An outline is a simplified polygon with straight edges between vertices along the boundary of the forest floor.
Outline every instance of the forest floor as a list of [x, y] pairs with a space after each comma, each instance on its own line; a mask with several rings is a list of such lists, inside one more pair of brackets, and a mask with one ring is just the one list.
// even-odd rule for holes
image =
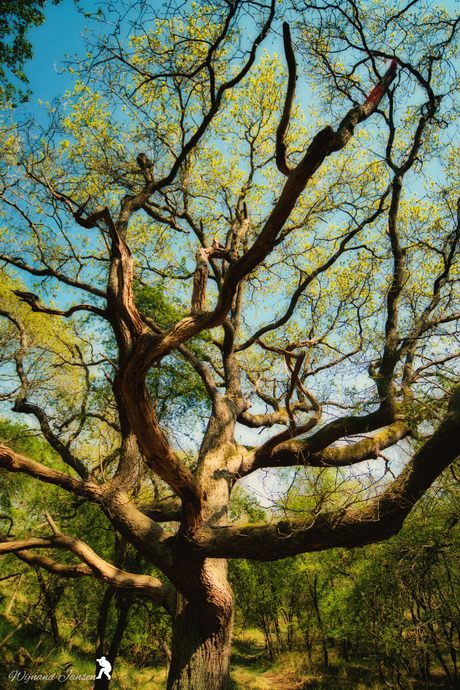
[[322, 667], [320, 658], [309, 663], [306, 654], [300, 651], [286, 652], [280, 655], [278, 659], [270, 661], [267, 657], [262, 632], [252, 629], [235, 635], [232, 646], [231, 667], [232, 690], [388, 690], [388, 688], [402, 687], [408, 690], [446, 690], [451, 687], [441, 669], [432, 668], [432, 678], [428, 683], [408, 677], [400, 678], [400, 686], [385, 670], [385, 676], [370, 662], [363, 660], [356, 660], [346, 663], [336, 658], [332, 649], [330, 653], [330, 662], [327, 668]]
[[[327, 669], [322, 664], [321, 654], [309, 661], [305, 650], [284, 652], [275, 659], [268, 659], [262, 633], [255, 629], [240, 631], [236, 630], [232, 645], [231, 666], [232, 690], [386, 690], [397, 687], [407, 690], [446, 690], [450, 687], [441, 668], [433, 668], [431, 682], [422, 682], [412, 678], [402, 677], [398, 686], [387, 669], [384, 678], [369, 660], [357, 659], [344, 663], [331, 648]], [[31, 673], [59, 674], [70, 668], [79, 678], [63, 683], [57, 680], [29, 683], [37, 690], [62, 690], [65, 684], [65, 690], [91, 690], [95, 682], [81, 679], [86, 673], [90, 678], [94, 673], [94, 654], [93, 645], [90, 641], [82, 642], [71, 650], [54, 649], [49, 640], [44, 639], [43, 644], [34, 637], [25, 628], [17, 631], [10, 644], [3, 646], [0, 658], [0, 688], [14, 690], [25, 683], [11, 681], [11, 671], [17, 669]], [[165, 690], [168, 670], [166, 665], [139, 668], [119, 658], [110, 684], [111, 690]], [[0, 642], [11, 629], [11, 624], [2, 631], [0, 624]]]
[[258, 631], [250, 631], [249, 633], [235, 637], [233, 641], [231, 661], [232, 677], [234, 690], [291, 690], [302, 690], [304, 683], [303, 679], [299, 678], [295, 670], [278, 663], [269, 661], [265, 655], [265, 645], [262, 637]]
[[304, 686], [303, 681], [297, 680], [293, 674], [287, 675], [283, 673], [278, 673], [273, 671], [265, 673], [265, 678], [269, 681], [270, 685], [273, 690], [301, 690]]

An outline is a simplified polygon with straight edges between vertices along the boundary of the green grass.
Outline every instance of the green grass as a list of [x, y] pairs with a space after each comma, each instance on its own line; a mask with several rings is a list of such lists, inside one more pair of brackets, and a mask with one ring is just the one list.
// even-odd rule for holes
[[[304, 651], [283, 652], [276, 660], [270, 660], [266, 654], [263, 635], [258, 629], [252, 629], [241, 632], [236, 631], [232, 645], [231, 668], [232, 690], [389, 690], [443, 690], [449, 687], [442, 672], [433, 670], [433, 679], [428, 683], [406, 678], [399, 687], [388, 672], [382, 681], [378, 668], [363, 660], [344, 662], [331, 649], [329, 666], [325, 669], [320, 662], [320, 655], [314, 655], [311, 665]], [[50, 637], [33, 638], [27, 626], [22, 626], [0, 650], [0, 687], [6, 690], [23, 687], [24, 683], [11, 682], [7, 675], [16, 669], [33, 674], [58, 675], [71, 668], [75, 674], [92, 676], [95, 672], [94, 647], [92, 642], [76, 636], [71, 650], [54, 649]], [[140, 668], [119, 658], [114, 670], [111, 686], [111, 690], [165, 690], [168, 669], [164, 666]], [[66, 683], [30, 682], [24, 687], [32, 687], [36, 690], [54, 690], [59, 687], [68, 690], [92, 690], [94, 680], [70, 680]], [[17, 627], [17, 623], [0, 615], [0, 643]]]
[[451, 687], [440, 669], [432, 669], [432, 679], [428, 682], [423, 682], [417, 679], [403, 677], [400, 686], [387, 670], [383, 680], [377, 667], [370, 662], [359, 660], [344, 661], [337, 656], [332, 648], [329, 652], [329, 664], [327, 668], [323, 668], [319, 649], [310, 664], [306, 654], [301, 651], [283, 652], [275, 661], [271, 661], [266, 657], [263, 636], [259, 630], [248, 630], [234, 637], [232, 648], [231, 666], [232, 690], [409, 690], [447, 690]]
[[[76, 637], [71, 651], [64, 649], [55, 649], [50, 637], [33, 638], [25, 625], [13, 635], [0, 650], [0, 687], [6, 689], [24, 687], [32, 687], [36, 690], [54, 690], [54, 688], [65, 688], [65, 690], [88, 690], [93, 688], [94, 680], [70, 679], [66, 683], [51, 680], [24, 683], [11, 681], [8, 677], [11, 672], [16, 670], [33, 674], [51, 675], [56, 673], [56, 678], [71, 671], [72, 674], [82, 676], [93, 676], [95, 672], [95, 662], [94, 647], [92, 643]], [[163, 690], [166, 686], [167, 671], [166, 667], [150, 668], [139, 668], [131, 665], [118, 657], [110, 686], [112, 690], [135, 690], [143, 688], [147, 690]], [[0, 643], [17, 627], [15, 623], [0, 616]]]

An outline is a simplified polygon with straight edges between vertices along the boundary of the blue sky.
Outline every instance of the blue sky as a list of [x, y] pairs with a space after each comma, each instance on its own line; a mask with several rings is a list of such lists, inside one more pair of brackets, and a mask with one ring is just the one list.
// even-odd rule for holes
[[[41, 26], [30, 29], [27, 36], [32, 44], [34, 56], [32, 60], [26, 63], [25, 72], [29, 80], [32, 93], [28, 107], [31, 111], [37, 109], [38, 101], [49, 102], [61, 95], [67, 90], [72, 90], [75, 78], [67, 72], [61, 74], [66, 54], [70, 58], [76, 54], [82, 55], [87, 51], [84, 38], [85, 28], [90, 21], [84, 17], [82, 10], [85, 6], [93, 12], [97, 9], [98, 5], [90, 0], [79, 0], [80, 11], [75, 4], [74, 0], [60, 0], [59, 5], [54, 5], [48, 0], [44, 8], [45, 20]], [[271, 37], [271, 41], [267, 41], [263, 46], [269, 51], [275, 49], [277, 53], [282, 53], [282, 43], [280, 37]]]
[[87, 20], [78, 10], [73, 0], [63, 0], [56, 6], [47, 1], [44, 9], [45, 21], [41, 26], [32, 28], [28, 33], [28, 37], [32, 44], [34, 55], [33, 59], [26, 63], [25, 71], [30, 83], [33, 93], [31, 97], [29, 106], [33, 111], [37, 106], [39, 100], [51, 102], [54, 98], [73, 88], [73, 77], [68, 73], [60, 74], [66, 54], [70, 57], [76, 53], [82, 53], [86, 49], [83, 34]]
[[[61, 0], [58, 5], [54, 5], [48, 0], [44, 9], [45, 21], [41, 26], [32, 28], [28, 33], [28, 37], [33, 46], [34, 58], [26, 64], [25, 71], [30, 83], [33, 94], [30, 99], [29, 108], [35, 110], [38, 105], [38, 101], [49, 102], [66, 91], [72, 89], [74, 81], [72, 76], [67, 72], [61, 73], [65, 56], [71, 57], [77, 53], [81, 54], [85, 53], [85, 43], [83, 35], [88, 21], [76, 6], [74, 0]], [[453, 13], [460, 9], [460, 0], [447, 0], [442, 4]], [[276, 52], [283, 54], [280, 38], [275, 43]], [[88, 0], [87, 7], [94, 11], [98, 6]], [[80, 8], [85, 6], [85, 0], [80, 0], [79, 4]], [[274, 48], [268, 43], [265, 47], [269, 50]]]

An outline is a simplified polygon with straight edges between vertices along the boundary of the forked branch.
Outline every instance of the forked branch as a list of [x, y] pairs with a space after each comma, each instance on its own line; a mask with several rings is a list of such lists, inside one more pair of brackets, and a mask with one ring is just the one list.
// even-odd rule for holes
[[199, 248], [196, 254], [196, 268], [194, 276], [192, 300], [191, 301], [191, 314], [197, 314], [202, 313], [205, 309], [207, 282], [209, 274], [209, 261], [213, 258], [221, 258], [225, 259], [229, 262], [233, 261], [231, 252], [220, 245], [218, 241], [214, 239], [211, 247]]
[[358, 508], [353, 510], [340, 509], [309, 516], [301, 519], [277, 521], [270, 524], [223, 527], [214, 528], [204, 524], [189, 541], [191, 552], [195, 551], [203, 557], [222, 558], [247, 558], [263, 561], [276, 560], [301, 553], [317, 551], [338, 547], [352, 548], [387, 539], [399, 532], [405, 519], [416, 503], [441, 473], [460, 456], [460, 387], [456, 387], [451, 398], [447, 414], [431, 438], [427, 440], [400, 474], [381, 495]]
[[[164, 606], [168, 611], [172, 611], [172, 599], [174, 588], [170, 585], [166, 585], [156, 578], [146, 575], [142, 575], [126, 572], [114, 566], [101, 558], [86, 544], [80, 540], [60, 533], [53, 522], [52, 525], [54, 535], [48, 539], [32, 538], [16, 541], [8, 541], [0, 536], [0, 555], [8, 553], [16, 553], [19, 557], [25, 553], [25, 560], [31, 564], [43, 567], [62, 576], [78, 577], [88, 575], [106, 582], [117, 588], [150, 598]], [[27, 548], [58, 548], [67, 550], [77, 556], [87, 567], [65, 566], [61, 568], [59, 563], [42, 557], [37, 557], [29, 552]]]

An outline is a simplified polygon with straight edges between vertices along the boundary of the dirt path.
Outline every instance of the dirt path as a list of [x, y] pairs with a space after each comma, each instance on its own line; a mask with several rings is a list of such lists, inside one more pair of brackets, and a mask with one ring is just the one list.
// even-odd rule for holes
[[269, 671], [265, 673], [264, 672], [263, 677], [269, 681], [271, 685], [273, 690], [301, 690], [303, 686], [303, 682], [296, 681], [294, 674], [281, 674], [277, 672], [273, 671]]
[[290, 669], [283, 671], [279, 670], [269, 670], [263, 671], [257, 663], [265, 649], [265, 644], [253, 641], [236, 641], [234, 644], [235, 649], [232, 655], [232, 661], [239, 669], [240, 675], [246, 669], [251, 674], [244, 677], [239, 675], [238, 681], [241, 686], [249, 689], [247, 690], [302, 690], [304, 684], [295, 677], [295, 673]]

